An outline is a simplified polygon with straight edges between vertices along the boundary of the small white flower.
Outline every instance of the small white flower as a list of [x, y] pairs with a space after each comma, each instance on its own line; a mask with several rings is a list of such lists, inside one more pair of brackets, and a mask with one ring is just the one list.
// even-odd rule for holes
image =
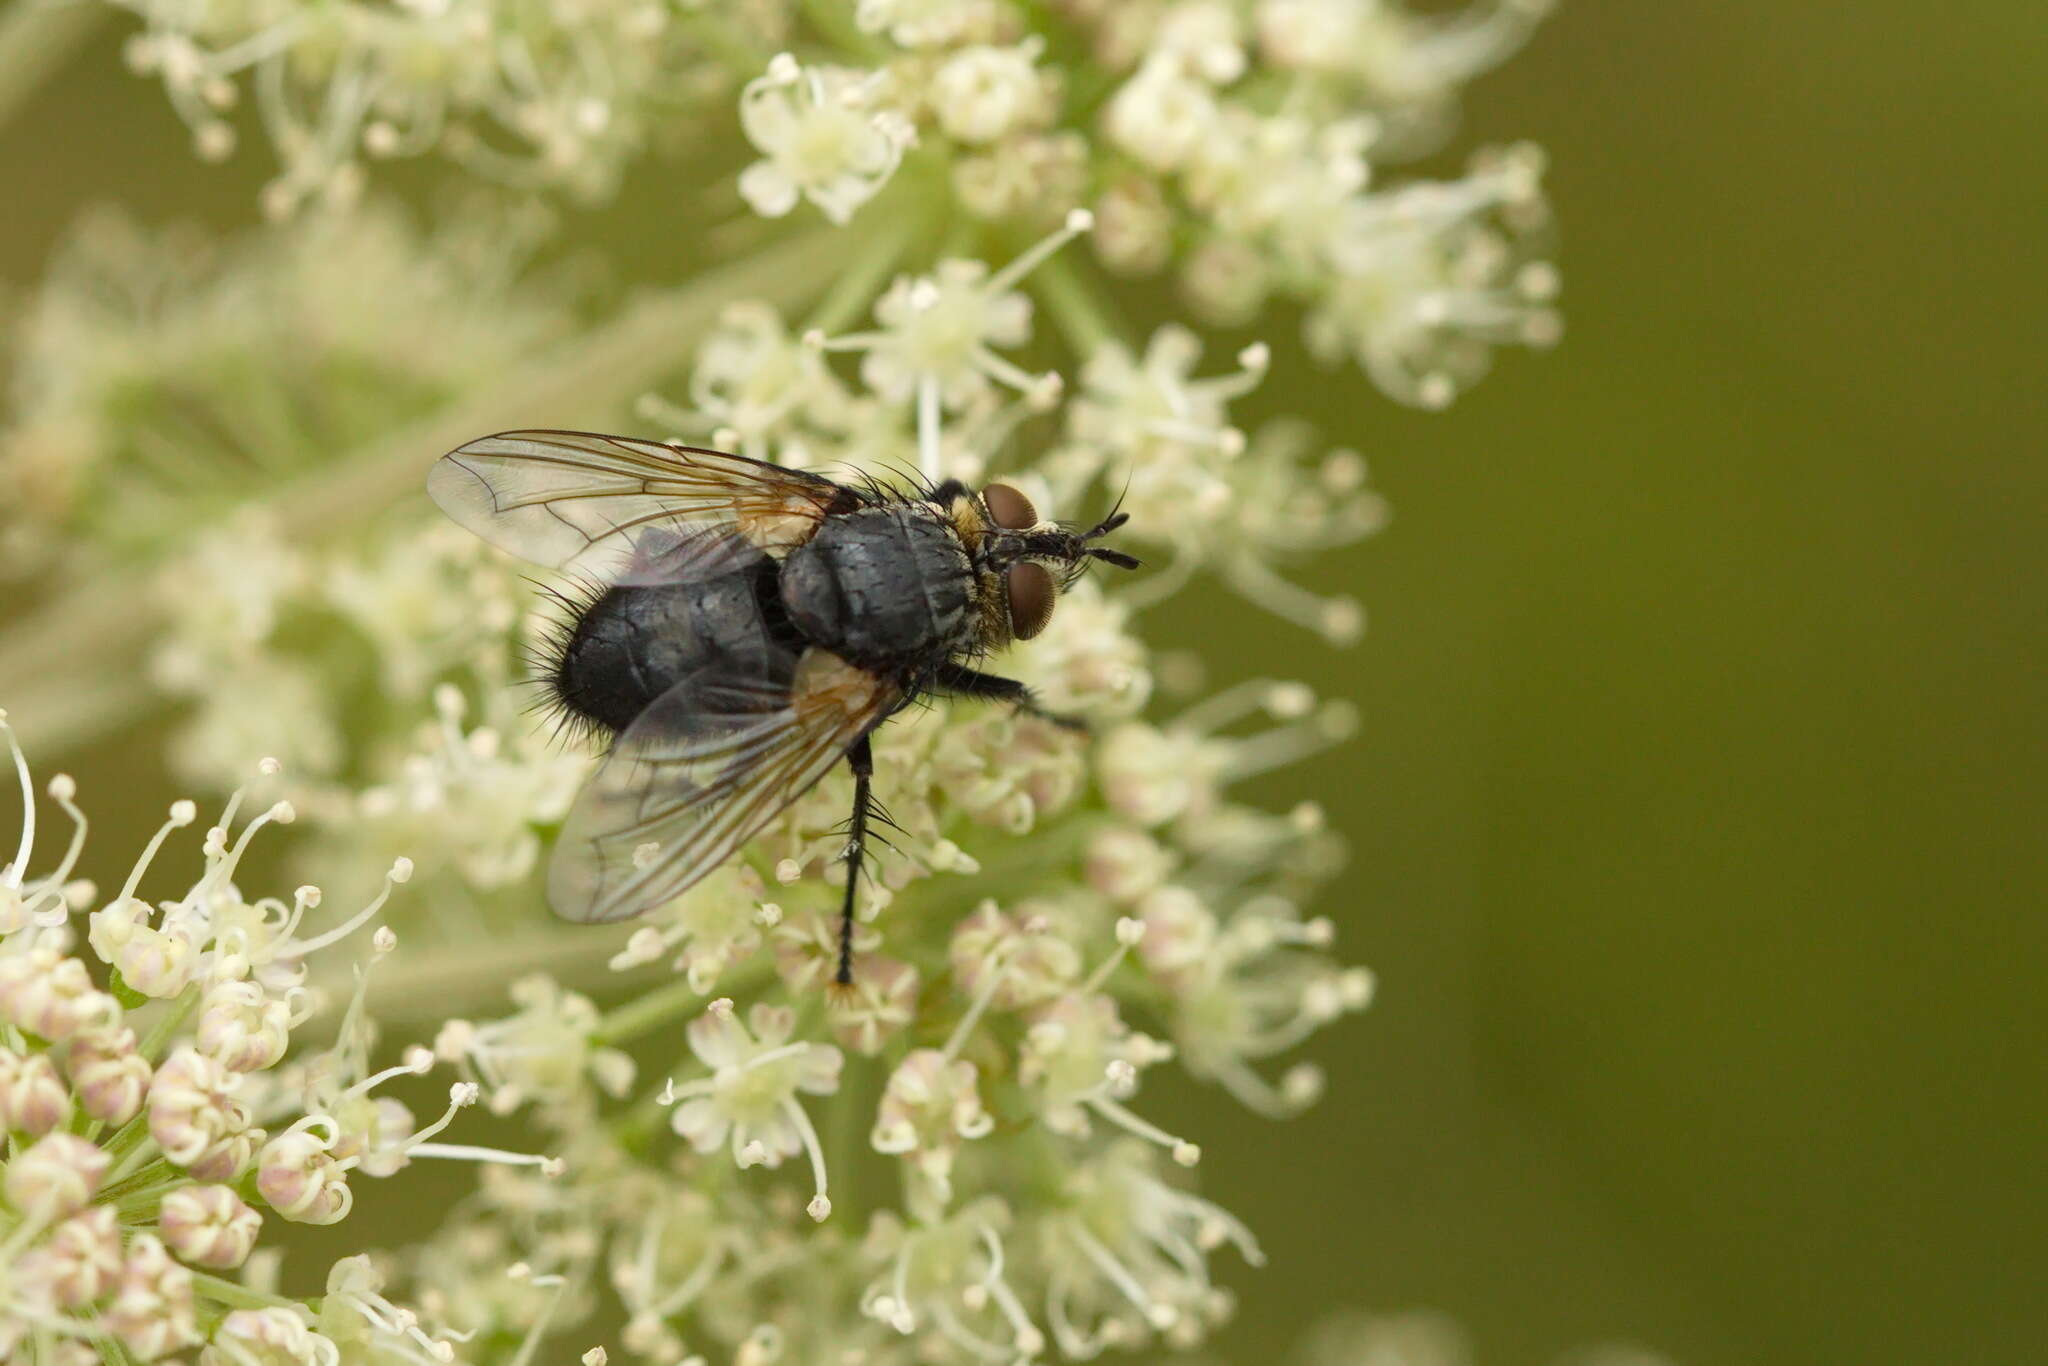
[[1028, 41], [1013, 47], [972, 46], [955, 52], [941, 64], [931, 78], [928, 98], [939, 127], [950, 137], [968, 144], [987, 144], [1005, 137], [1015, 130], [1041, 122], [1049, 111], [1046, 85], [1035, 65], [1041, 45]]
[[755, 211], [765, 217], [784, 217], [802, 197], [811, 201], [834, 223], [844, 222], [887, 182], [915, 134], [899, 113], [878, 106], [878, 83], [875, 76], [840, 67], [802, 67], [788, 53], [771, 60], [765, 73], [746, 84], [740, 103], [741, 128], [763, 157], [740, 174], [739, 191]]
[[743, 1025], [730, 999], [715, 1000], [686, 1030], [691, 1051], [712, 1071], [711, 1077], [672, 1088], [666, 1095], [678, 1102], [672, 1116], [672, 1128], [702, 1153], [729, 1142], [739, 1166], [779, 1166], [784, 1159], [805, 1151], [811, 1156], [817, 1190], [811, 1206], [815, 1218], [829, 1213], [823, 1155], [812, 1125], [796, 1098], [798, 1094], [825, 1095], [837, 1090], [843, 1057], [833, 1045], [789, 1041], [796, 1022], [793, 1011], [757, 1002]]
[[1168, 172], [1179, 169], [1210, 137], [1219, 111], [1208, 84], [1184, 73], [1180, 61], [1164, 56], [1148, 60], [1116, 93], [1104, 114], [1106, 133], [1116, 145], [1153, 171]]
[[942, 1203], [947, 1197], [954, 1158], [963, 1142], [984, 1137], [993, 1129], [993, 1120], [983, 1107], [977, 1087], [977, 1069], [971, 1062], [950, 1057], [938, 1049], [915, 1049], [890, 1073], [869, 1139], [876, 1151], [906, 1157], [923, 1177], [932, 1182]]

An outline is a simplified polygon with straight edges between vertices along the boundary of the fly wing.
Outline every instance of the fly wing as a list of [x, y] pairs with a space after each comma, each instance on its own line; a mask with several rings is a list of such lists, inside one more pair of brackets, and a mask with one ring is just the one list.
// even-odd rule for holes
[[777, 556], [809, 539], [831, 507], [860, 495], [818, 476], [730, 454], [632, 438], [579, 432], [534, 430], [505, 432], [473, 441], [443, 456], [428, 473], [428, 493], [447, 515], [488, 542], [532, 562], [610, 583], [672, 583], [720, 571], [718, 558], [697, 553], [702, 547], [731, 543], [722, 533], [734, 529], [752, 546]]
[[548, 898], [558, 914], [575, 922], [607, 922], [630, 918], [668, 902], [727, 861], [739, 846], [825, 775], [853, 742], [891, 712], [902, 694], [894, 686], [814, 646], [804, 652], [787, 687], [726, 676], [684, 679], [655, 701], [629, 726], [573, 805], [561, 831], [549, 870]]

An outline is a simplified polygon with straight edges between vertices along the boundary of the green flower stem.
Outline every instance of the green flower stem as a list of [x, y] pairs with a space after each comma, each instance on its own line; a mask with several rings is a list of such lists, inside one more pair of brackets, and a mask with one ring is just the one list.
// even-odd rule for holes
[[[306, 545], [356, 532], [385, 507], [418, 495], [433, 457], [483, 433], [526, 425], [555, 427], [603, 422], [679, 366], [730, 300], [760, 297], [787, 310], [838, 279], [850, 251], [859, 254], [863, 231], [826, 228], [795, 234], [629, 307], [613, 321], [507, 371], [500, 383], [308, 472], [276, 494], [271, 504], [285, 536]], [[93, 740], [162, 704], [141, 666], [151, 635], [136, 629], [137, 605], [149, 602], [158, 566], [145, 564], [96, 576], [55, 595], [0, 636], [0, 696], [17, 716], [32, 719], [36, 741], [52, 752]]]
[[893, 48], [881, 39], [861, 29], [851, 18], [852, 7], [843, 0], [803, 0], [802, 8], [808, 20], [826, 42], [840, 49], [841, 53], [866, 65], [879, 67], [888, 62], [893, 54]]
[[266, 1308], [301, 1308], [301, 1302], [281, 1296], [260, 1291], [246, 1285], [202, 1272], [194, 1271], [192, 1278], [193, 1287], [198, 1294], [231, 1308], [249, 1309]]
[[1029, 279], [1029, 286], [1045, 307], [1075, 353], [1084, 361], [1105, 344], [1122, 344], [1121, 332], [1095, 288], [1080, 273], [1070, 259], [1056, 255], [1039, 266]]
[[169, 1041], [186, 1022], [199, 1004], [201, 988], [196, 984], [189, 987], [171, 1002], [140, 1042], [138, 1050], [141, 1057], [154, 1067], [161, 1059], [161, 1053]]
[[913, 212], [888, 214], [886, 225], [876, 232], [861, 254], [846, 268], [803, 324], [803, 331], [817, 330], [829, 336], [845, 329], [867, 309], [892, 271], [899, 269], [909, 248], [926, 226], [921, 216]]
[[593, 1034], [593, 1041], [604, 1046], [615, 1046], [638, 1037], [688, 1012], [706, 998], [679, 975], [675, 980], [606, 1013]]
[[122, 1194], [113, 1201], [117, 1216], [122, 1222], [133, 1222], [144, 1214], [153, 1212], [166, 1193], [192, 1183], [191, 1178], [181, 1173], [176, 1177]]

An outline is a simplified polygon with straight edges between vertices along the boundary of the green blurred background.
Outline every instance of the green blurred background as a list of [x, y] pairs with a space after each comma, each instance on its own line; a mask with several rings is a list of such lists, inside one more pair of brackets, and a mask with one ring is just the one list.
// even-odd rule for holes
[[[1275, 1269], [1233, 1276], [1246, 1305], [1224, 1348], [1252, 1361], [1328, 1305], [1437, 1306], [1469, 1324], [1487, 1366], [1536, 1364], [1587, 1340], [1635, 1339], [1687, 1364], [2036, 1362], [2048, 1355], [2048, 1069], [2043, 1062], [2044, 583], [2043, 343], [2048, 337], [2048, 15], [2037, 0], [1951, 5], [1569, 1], [1527, 55], [1479, 85], [1468, 108], [1474, 138], [1531, 137], [1551, 150], [1572, 332], [1557, 355], [1515, 358], [1447, 417], [1398, 412], [1348, 372], [1333, 384], [1283, 355], [1269, 403], [1304, 408], [1367, 452], [1396, 512], [1386, 535], [1324, 567], [1322, 586], [1358, 593], [1374, 615], [1364, 646], [1336, 656], [1246, 612], [1235, 647], [1296, 657], [1300, 674], [1360, 699], [1365, 737], [1269, 795], [1317, 794], [1356, 843], [1356, 865], [1327, 908], [1383, 983], [1378, 1007], [1317, 1046], [1334, 1092], [1309, 1119], [1274, 1129], [1191, 1090], [1161, 1099], [1162, 1119], [1203, 1135], [1209, 1188], [1261, 1230]], [[0, 283], [24, 289], [81, 206], [114, 198], [146, 220], [246, 221], [263, 156], [200, 170], [156, 88], [125, 76], [105, 32], [0, 133]], [[688, 197], [656, 173], [637, 184], [626, 213], [572, 224], [657, 272]], [[1199, 603], [1162, 622], [1161, 642], [1192, 637]], [[117, 745], [74, 760], [82, 773], [130, 762]]]

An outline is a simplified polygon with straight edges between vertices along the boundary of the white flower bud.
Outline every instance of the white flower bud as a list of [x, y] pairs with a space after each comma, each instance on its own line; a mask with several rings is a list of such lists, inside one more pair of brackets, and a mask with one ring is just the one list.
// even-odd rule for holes
[[100, 1298], [111, 1285], [122, 1267], [122, 1243], [115, 1209], [101, 1205], [87, 1208], [62, 1221], [49, 1231], [41, 1245], [24, 1256], [17, 1266], [21, 1282], [60, 1307], [79, 1310]]
[[60, 1054], [73, 1091], [86, 1114], [110, 1124], [125, 1124], [140, 1108], [153, 1075], [147, 1061], [138, 1053], [136, 1037], [131, 1029], [122, 1027], [77, 1033], [61, 1047]]
[[161, 1242], [151, 1234], [140, 1234], [131, 1243], [111, 1301], [102, 1318], [131, 1353], [147, 1362], [199, 1342], [191, 1272], [173, 1260]]
[[112, 1161], [102, 1149], [78, 1136], [55, 1131], [45, 1135], [6, 1164], [4, 1183], [5, 1194], [15, 1209], [44, 1220], [56, 1220], [83, 1208], [96, 1192]]
[[262, 1134], [249, 1128], [249, 1111], [232, 1094], [236, 1075], [190, 1047], [175, 1050], [152, 1078], [146, 1104], [149, 1130], [168, 1160], [205, 1180], [229, 1180], [239, 1173]]
[[0, 1048], [0, 1130], [13, 1129], [35, 1136], [46, 1134], [66, 1120], [70, 1113], [71, 1095], [47, 1056], [41, 1053], [22, 1055]]
[[256, 1188], [275, 1211], [290, 1221], [314, 1224], [332, 1224], [344, 1218], [352, 1207], [352, 1196], [343, 1171], [330, 1154], [331, 1142], [307, 1126], [280, 1134], [265, 1145], [257, 1162]]
[[196, 1030], [197, 1044], [202, 1052], [235, 1073], [268, 1069], [283, 1058], [289, 1045], [290, 1008], [284, 1000], [273, 996], [252, 980], [217, 981], [206, 990]]
[[0, 958], [0, 1016], [25, 1032], [45, 1040], [59, 1041], [84, 1028], [110, 1025], [119, 1019], [119, 1007], [112, 997], [94, 988], [84, 963], [44, 946]]
[[158, 1231], [171, 1250], [189, 1264], [210, 1269], [228, 1269], [240, 1266], [252, 1252], [261, 1224], [261, 1216], [243, 1202], [231, 1188], [220, 1184], [178, 1187], [163, 1198], [158, 1215]]
[[992, 142], [1019, 128], [1039, 121], [1044, 116], [1046, 99], [1042, 80], [1034, 65], [1035, 44], [1006, 48], [977, 46], [961, 49], [946, 60], [933, 75], [928, 98], [941, 129], [956, 140], [975, 144]]

